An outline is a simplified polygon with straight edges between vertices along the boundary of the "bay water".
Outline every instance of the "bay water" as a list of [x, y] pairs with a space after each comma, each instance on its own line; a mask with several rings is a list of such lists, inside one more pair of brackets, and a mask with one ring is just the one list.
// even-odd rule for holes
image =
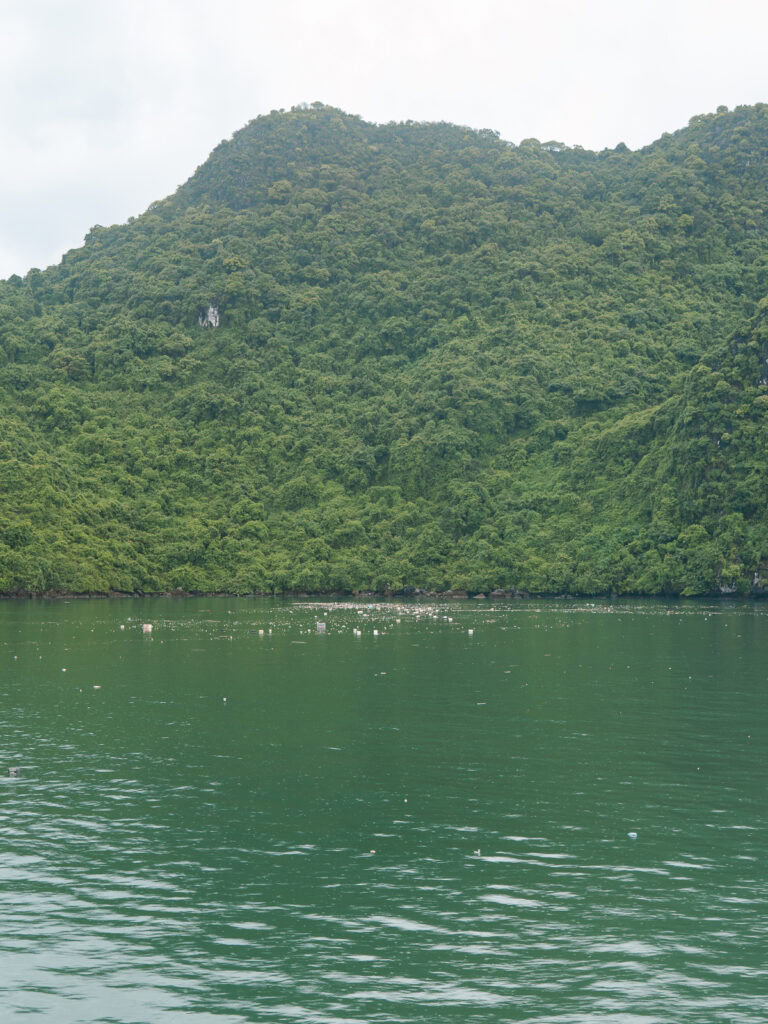
[[42, 1020], [65, 1024], [241, 1024], [245, 1022], [470, 1022], [546, 1024], [765, 1024], [768, 1010], [768, 602], [547, 601], [419, 603], [203, 598], [8, 601], [0, 604], [0, 1023]]

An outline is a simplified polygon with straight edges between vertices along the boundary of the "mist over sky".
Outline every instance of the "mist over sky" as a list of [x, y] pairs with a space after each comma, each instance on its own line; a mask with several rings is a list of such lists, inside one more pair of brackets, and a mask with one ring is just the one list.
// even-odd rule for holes
[[768, 64], [764, 57], [768, 4], [751, 0], [513, 0], [270, 0], [66, 0], [0, 0], [0, 30], [4, 44], [0, 75], [3, 158], [0, 162], [0, 278], [57, 262], [65, 250], [79, 246], [91, 225], [122, 222], [176, 189], [217, 144], [260, 113], [318, 99], [370, 120], [441, 120], [495, 130], [510, 142], [532, 137], [599, 149], [623, 142], [635, 149], [685, 125], [691, 116], [728, 106], [768, 101]]

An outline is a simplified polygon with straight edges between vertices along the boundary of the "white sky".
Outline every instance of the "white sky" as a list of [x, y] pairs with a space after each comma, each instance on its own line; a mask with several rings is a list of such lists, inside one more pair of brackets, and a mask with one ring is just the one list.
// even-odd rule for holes
[[3, 142], [0, 173], [0, 277], [57, 262], [63, 252], [79, 245], [92, 224], [122, 222], [181, 185], [218, 142], [261, 113], [316, 99], [372, 120], [445, 120], [495, 130], [512, 142], [531, 136], [599, 149], [623, 141], [633, 149], [685, 125], [691, 116], [727, 105], [768, 101], [768, 2], [764, 0], [475, 0], [175, 0], [0, 0], [0, 128]]

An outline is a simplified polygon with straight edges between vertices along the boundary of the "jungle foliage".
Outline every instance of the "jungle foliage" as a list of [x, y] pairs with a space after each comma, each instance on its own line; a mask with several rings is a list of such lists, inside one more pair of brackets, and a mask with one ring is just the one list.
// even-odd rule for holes
[[[57, 266], [0, 282], [0, 482], [0, 592], [319, 591], [512, 588], [551, 593], [699, 594], [749, 590], [768, 552], [768, 105], [719, 110], [635, 153], [623, 146], [597, 153], [533, 139], [511, 146], [493, 132], [422, 123], [375, 125], [317, 104], [259, 118], [222, 143], [181, 189], [123, 226], [97, 227]], [[211, 305], [221, 325], [201, 326]]]

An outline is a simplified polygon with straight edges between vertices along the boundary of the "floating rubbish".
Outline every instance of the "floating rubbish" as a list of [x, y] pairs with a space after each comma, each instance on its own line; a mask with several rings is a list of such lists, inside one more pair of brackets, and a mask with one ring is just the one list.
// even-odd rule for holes
[[473, 852], [475, 856], [480, 857], [481, 855], [481, 851], [479, 848], [473, 851]]
[[316, 623], [317, 633], [326, 633], [326, 623], [319, 621]]
[[379, 634], [379, 631], [375, 629], [373, 631], [373, 635], [376, 636], [380, 635]]
[[468, 629], [468, 635], [473, 635], [473, 629]]
[[634, 831], [631, 831], [627, 833], [628, 838], [633, 839], [637, 839], [638, 835], [638, 833]]
[[120, 630], [123, 631], [125, 630], [125, 625], [123, 624], [120, 625]]
[[101, 689], [101, 685], [99, 684], [94, 684], [92, 689], [99, 690]]
[[264, 629], [259, 629], [259, 636], [264, 636]]
[[142, 632], [145, 634], [151, 634], [154, 626], [150, 623], [144, 623], [142, 626]]
[[62, 672], [66, 672], [67, 670], [66, 668], [62, 668], [61, 670]]
[[8, 770], [9, 777], [18, 777], [20, 774], [20, 769], [17, 767], [10, 767]]

